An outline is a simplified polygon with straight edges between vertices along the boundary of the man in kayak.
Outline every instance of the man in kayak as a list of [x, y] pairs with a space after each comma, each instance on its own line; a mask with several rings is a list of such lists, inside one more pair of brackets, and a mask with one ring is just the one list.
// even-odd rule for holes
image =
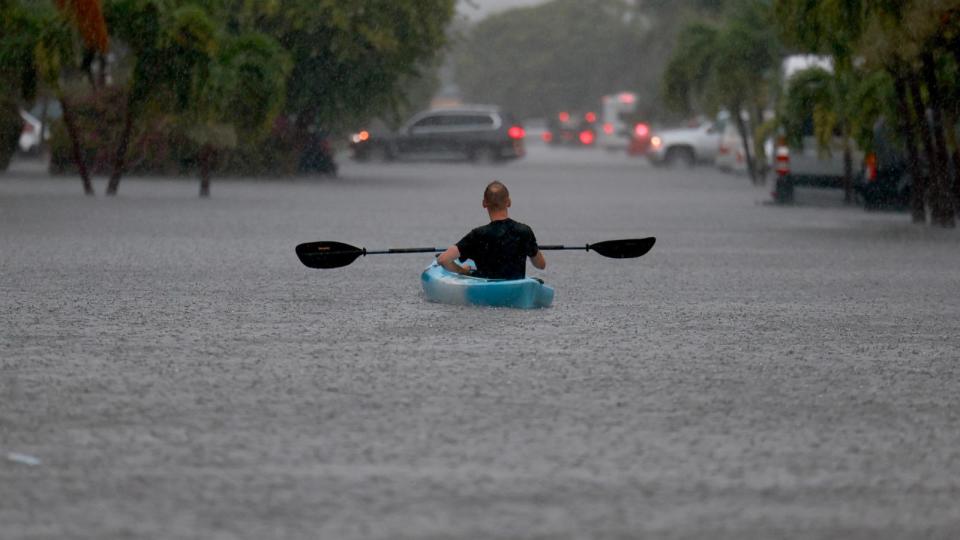
[[[509, 218], [508, 212], [511, 202], [508, 189], [502, 182], [494, 181], [485, 188], [483, 206], [488, 212], [490, 223], [474, 229], [438, 257], [438, 263], [449, 271], [462, 274], [469, 274], [492, 279], [520, 279], [525, 277], [525, 260], [529, 258], [534, 267], [543, 270], [546, 266], [545, 258], [539, 249], [534, 233], [530, 227]], [[472, 259], [476, 265], [476, 271], [472, 272], [470, 268], [456, 264], [457, 259], [463, 260]]]

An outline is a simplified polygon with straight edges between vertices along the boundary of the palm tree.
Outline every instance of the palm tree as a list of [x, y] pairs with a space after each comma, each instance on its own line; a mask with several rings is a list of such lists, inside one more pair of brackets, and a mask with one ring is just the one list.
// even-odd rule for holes
[[188, 5], [173, 12], [170, 38], [178, 49], [173, 57], [182, 64], [178, 67], [181, 76], [173, 81], [175, 104], [184, 133], [197, 145], [200, 174], [200, 197], [210, 196], [210, 180], [219, 155], [225, 150], [236, 147], [239, 134], [252, 140], [263, 136], [269, 122], [282, 107], [286, 81], [291, 69], [291, 63], [286, 53], [275, 40], [263, 34], [250, 31], [237, 36], [230, 36], [216, 24], [208, 12], [198, 6]]
[[943, 76], [941, 63], [945, 54], [951, 54], [960, 62], [960, 35], [956, 21], [960, 4], [957, 0], [818, 0], [777, 0], [776, 10], [781, 29], [787, 43], [800, 49], [834, 56], [838, 79], [854, 71], [854, 58], [866, 58], [868, 68], [881, 63], [893, 79], [900, 111], [906, 111], [908, 99], [913, 106], [912, 126], [904, 119], [903, 129], [908, 135], [907, 150], [912, 153], [917, 139], [922, 143], [930, 168], [930, 177], [924, 181], [919, 169], [919, 159], [910, 158], [916, 181], [912, 204], [914, 222], [925, 222], [924, 198], [929, 201], [934, 225], [955, 227], [954, 197], [948, 166], [947, 136], [944, 124], [944, 93], [954, 81]]
[[176, 77], [171, 67], [176, 63], [171, 61], [169, 48], [165, 46], [163, 29], [169, 22], [170, 7], [168, 2], [161, 0], [118, 0], [108, 4], [107, 15], [113, 34], [129, 47], [133, 56], [133, 66], [128, 87], [123, 117], [124, 121], [113, 162], [111, 175], [106, 190], [106, 195], [116, 195], [125, 168], [127, 151], [136, 119], [142, 116], [147, 100], [158, 92], [163, 83]]
[[833, 60], [833, 77], [831, 83], [833, 87], [829, 94], [838, 100], [832, 104], [832, 121], [842, 140], [845, 166], [844, 179], [845, 204], [853, 204], [853, 177], [851, 137], [853, 119], [850, 114], [853, 105], [847, 99], [851, 94], [851, 88], [858, 76], [854, 67], [854, 47], [861, 33], [863, 21], [862, 13], [863, 9], [862, 1], [856, 0], [777, 0], [775, 8], [776, 18], [780, 28], [781, 35], [787, 45], [818, 54], [829, 54]]
[[[78, 65], [87, 72], [91, 83], [95, 89], [98, 82], [92, 75], [89, 59], [98, 54], [105, 54], [108, 47], [107, 30], [99, 0], [56, 0], [58, 16], [46, 20], [44, 28], [40, 30], [35, 49], [35, 66], [41, 80], [53, 90], [61, 104], [64, 122], [70, 139], [73, 159], [78, 168], [85, 194], [92, 196], [94, 191], [80, 144], [80, 136], [72, 105], [61, 83], [67, 69]], [[77, 37], [82, 44], [83, 58], [78, 62]]]
[[[722, 108], [729, 111], [741, 137], [751, 180], [758, 183], [762, 178], [754, 155], [762, 156], [762, 142], [758, 136], [751, 136], [742, 116], [742, 111], [748, 111], [755, 134], [762, 122], [768, 93], [767, 86], [780, 57], [780, 47], [775, 34], [767, 30], [772, 15], [768, 3], [762, 0], [746, 0], [734, 4], [727, 19], [720, 25], [699, 22], [690, 24], [681, 31], [677, 46], [665, 71], [663, 82], [663, 95], [668, 106], [683, 113], [702, 108], [712, 112]], [[750, 138], [756, 141], [755, 149], [751, 149]]]

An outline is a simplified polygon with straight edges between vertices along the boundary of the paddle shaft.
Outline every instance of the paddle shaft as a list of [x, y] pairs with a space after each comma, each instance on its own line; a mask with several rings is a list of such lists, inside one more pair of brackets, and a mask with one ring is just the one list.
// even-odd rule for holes
[[[361, 249], [363, 255], [395, 254], [404, 253], [442, 253], [446, 249], [430, 247], [417, 247], [413, 248], [395, 248], [383, 250], [367, 250], [364, 248]], [[589, 245], [579, 246], [547, 245], [542, 245], [537, 247], [541, 250], [589, 250]]]
[[[370, 255], [413, 253], [443, 253], [445, 249], [432, 247], [397, 248], [378, 250], [370, 250], [335, 241], [304, 242], [296, 246], [296, 253], [301, 262], [308, 267], [324, 269], [337, 268], [349, 265], [360, 256]], [[649, 251], [657, 240], [653, 236], [648, 238], [609, 240], [581, 246], [549, 245], [538, 246], [540, 250], [575, 250], [592, 251], [604, 257], [620, 259], [640, 257]]]

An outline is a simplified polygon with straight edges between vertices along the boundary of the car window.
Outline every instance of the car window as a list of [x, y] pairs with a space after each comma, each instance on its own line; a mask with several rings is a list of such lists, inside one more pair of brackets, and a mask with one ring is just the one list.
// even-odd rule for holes
[[712, 133], [719, 134], [724, 132], [726, 125], [726, 120], [718, 120], [708, 129], [708, 133]]
[[428, 127], [432, 127], [436, 126], [443, 125], [445, 117], [440, 115], [434, 115], [432, 116], [427, 116], [417, 121], [412, 127], [417, 128]]
[[489, 115], [469, 114], [462, 114], [458, 115], [450, 115], [446, 117], [444, 124], [445, 126], [456, 127], [475, 127], [490, 126], [494, 124], [493, 120]]

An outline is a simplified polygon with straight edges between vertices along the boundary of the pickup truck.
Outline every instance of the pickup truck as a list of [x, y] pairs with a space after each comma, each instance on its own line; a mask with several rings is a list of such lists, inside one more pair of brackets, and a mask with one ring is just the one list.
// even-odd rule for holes
[[726, 120], [721, 116], [714, 122], [704, 122], [695, 127], [655, 131], [650, 138], [650, 144], [646, 154], [648, 158], [654, 165], [684, 165], [690, 167], [698, 163], [712, 163], [717, 157]]
[[[776, 203], [791, 203], [794, 199], [794, 186], [801, 186], [834, 189], [843, 189], [845, 172], [844, 155], [842, 139], [834, 136], [828, 149], [821, 149], [813, 133], [805, 133], [800, 139], [800, 144], [791, 146], [782, 137], [776, 146], [774, 169], [778, 175], [772, 196]], [[851, 166], [854, 177], [858, 174], [864, 159], [864, 154], [852, 141], [853, 149], [851, 155]]]

